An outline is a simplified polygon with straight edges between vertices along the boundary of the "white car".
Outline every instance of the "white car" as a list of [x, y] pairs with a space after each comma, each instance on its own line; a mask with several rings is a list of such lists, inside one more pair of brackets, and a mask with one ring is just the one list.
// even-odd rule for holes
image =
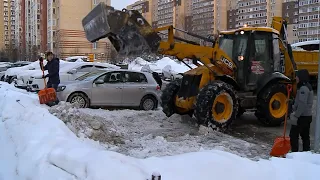
[[[33, 71], [34, 70], [40, 70], [39, 61], [36, 61], [21, 67], [15, 67], [7, 69], [5, 73], [5, 78], [4, 76], [5, 81], [11, 84], [11, 83], [16, 81], [18, 77], [22, 77], [20, 75], [27, 73], [27, 74]], [[43, 61], [44, 65], [46, 64], [46, 60]], [[60, 62], [61, 64], [61, 61]]]
[[[73, 81], [77, 78], [89, 72], [96, 71], [94, 70], [101, 69], [120, 69], [120, 67], [111, 64], [105, 63], [85, 62], [72, 62], [74, 63], [69, 63], [60, 68], [59, 77], [60, 75], [60, 82], [62, 83], [68, 81]], [[30, 78], [27, 82], [27, 90], [29, 91], [36, 92], [42, 89], [44, 89], [44, 81], [41, 74], [36, 75], [38, 76], [35, 75], [31, 77]], [[46, 78], [46, 82], [48, 82], [48, 78]]]
[[[37, 61], [30, 64], [33, 65], [29, 67], [24, 69], [19, 69], [19, 71], [15, 72], [13, 78], [14, 86], [18, 88], [26, 89], [27, 85], [28, 78], [29, 80], [31, 76], [35, 76], [40, 75], [42, 74], [42, 70], [40, 68], [39, 61]], [[68, 64], [69, 63], [61, 60], [60, 61], [60, 67], [62, 67]], [[44, 60], [43, 64], [46, 65], [47, 62]], [[45, 71], [45, 75], [47, 72], [48, 71]]]
[[149, 64], [142, 67], [141, 70], [143, 72], [147, 72], [151, 73], [155, 72], [159, 74], [160, 77], [164, 76], [163, 75], [162, 69], [157, 66], [158, 65], [151, 63], [153, 64]]
[[183, 73], [179, 72], [177, 72], [173, 69], [172, 69], [171, 65], [169, 65], [165, 66], [162, 70], [163, 74], [163, 78], [166, 79], [170, 79], [170, 81], [172, 81], [176, 79], [182, 79], [183, 75]]

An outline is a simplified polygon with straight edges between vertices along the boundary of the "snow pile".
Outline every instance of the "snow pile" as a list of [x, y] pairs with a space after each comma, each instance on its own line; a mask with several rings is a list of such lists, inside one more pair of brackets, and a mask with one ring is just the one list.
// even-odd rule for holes
[[139, 57], [129, 63], [128, 65], [128, 69], [131, 70], [137, 71], [141, 71], [142, 67], [147, 65], [151, 64], [151, 63]]
[[[165, 57], [160, 60], [156, 62], [156, 63], [159, 68], [163, 69], [167, 66], [170, 66], [170, 69], [176, 72], [177, 73], [183, 73], [189, 70], [190, 70], [190, 68], [186, 66], [186, 65], [181, 62], [180, 61], [171, 59], [167, 57]], [[191, 64], [189, 65], [193, 68], [197, 67], [195, 65]]]
[[[146, 159], [138, 159], [130, 157], [114, 152], [106, 151], [98, 144], [84, 139], [80, 139], [71, 131], [67, 127], [63, 122], [49, 113], [46, 106], [39, 104], [37, 96], [15, 88], [7, 83], [0, 83], [0, 107], [1, 111], [0, 116], [0, 180], [15, 179], [51, 180], [62, 179], [82, 179], [101, 180], [105, 179], [128, 180], [143, 180], [150, 179], [152, 174], [161, 174], [163, 180], [208, 180], [214, 178], [230, 180], [237, 179], [241, 180], [254, 179], [269, 180], [267, 179], [280, 180], [299, 179], [314, 180], [318, 180], [318, 171], [320, 168], [320, 155], [308, 153], [299, 153], [289, 154], [287, 159], [279, 158], [273, 158], [269, 160], [252, 161], [248, 159], [240, 157], [236, 155], [217, 150], [211, 151], [204, 151], [165, 157], [154, 157]], [[232, 173], [225, 171], [230, 169]]]
[[[207, 150], [217, 149], [231, 152], [238, 155], [256, 160], [260, 158], [268, 158], [271, 146], [263, 142], [250, 143], [219, 132], [214, 132], [211, 128], [207, 128], [202, 126], [198, 127], [194, 121], [187, 119], [183, 119], [178, 115], [167, 118], [161, 110], [145, 112], [146, 111], [124, 110], [111, 111], [100, 109], [78, 109], [67, 103], [62, 103], [57, 106], [52, 107], [49, 111], [66, 123], [68, 127], [80, 137], [87, 137], [103, 143], [106, 149], [114, 151], [131, 156], [139, 158], [144, 158], [158, 156], [174, 155], [184, 153], [198, 151], [202, 149]], [[99, 121], [98, 126], [108, 130], [100, 131], [95, 130], [89, 123]], [[93, 132], [99, 135], [92, 135]], [[110, 135], [110, 130], [114, 133]]]

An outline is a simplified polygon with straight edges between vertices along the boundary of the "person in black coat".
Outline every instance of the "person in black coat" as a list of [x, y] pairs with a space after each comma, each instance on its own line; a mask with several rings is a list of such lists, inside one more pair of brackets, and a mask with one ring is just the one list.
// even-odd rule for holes
[[[57, 91], [58, 86], [60, 83], [59, 71], [60, 67], [60, 60], [57, 58], [55, 58], [52, 52], [47, 52], [46, 55], [47, 60], [47, 64], [43, 67], [43, 70], [48, 70], [48, 74], [42, 77], [42, 78], [46, 78], [48, 77], [49, 79], [47, 83], [47, 88], [53, 88]], [[51, 102], [47, 104], [48, 106], [52, 106], [59, 103], [59, 101], [57, 98], [55, 102]], [[43, 59], [42, 57], [39, 59], [40, 67], [42, 70], [43, 63]]]
[[[47, 87], [49, 88], [53, 88], [57, 91], [58, 86], [60, 83], [59, 71], [60, 67], [60, 62], [58, 58], [55, 58], [52, 52], [47, 52], [46, 55], [47, 59], [47, 63], [44, 67], [44, 70], [48, 70], [48, 74], [43, 77], [43, 78], [47, 78], [48, 77], [49, 79], [47, 83]], [[41, 67], [43, 64], [43, 58], [40, 58], [40, 68], [43, 68]]]
[[162, 84], [162, 80], [158, 73], [154, 72], [152, 72], [152, 74], [154, 78], [160, 87], [161, 90]]

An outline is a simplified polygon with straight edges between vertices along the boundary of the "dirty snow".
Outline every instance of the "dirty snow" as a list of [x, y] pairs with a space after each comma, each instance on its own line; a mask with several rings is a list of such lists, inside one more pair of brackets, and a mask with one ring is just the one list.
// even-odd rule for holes
[[[161, 175], [164, 180], [209, 180], [213, 177], [226, 180], [237, 179], [241, 180], [254, 179], [263, 179], [283, 180], [296, 179], [317, 180], [320, 166], [320, 158], [318, 154], [306, 153], [297, 153], [289, 154], [287, 158], [272, 158], [268, 160], [253, 161], [221, 150], [204, 150], [193, 145], [201, 143], [208, 146], [208, 142], [196, 142], [192, 137], [198, 136], [203, 137], [202, 141], [211, 140], [211, 144], [217, 147], [221, 146], [223, 150], [230, 150], [233, 144], [242, 143], [242, 151], [250, 150], [251, 144], [217, 133], [212, 137], [206, 128], [193, 128], [192, 124], [178, 122], [176, 117], [169, 120], [159, 118], [162, 112], [141, 112], [124, 110], [118, 111], [90, 110], [73, 108], [66, 104], [62, 104], [54, 109], [49, 110], [57, 116], [61, 116], [62, 121], [48, 112], [49, 107], [39, 104], [37, 95], [15, 88], [11, 85], [0, 82], [0, 180], [14, 179], [53, 180], [59, 179], [74, 180], [86, 179], [97, 180], [110, 179], [125, 180], [129, 178], [133, 180], [150, 179], [152, 175]], [[126, 156], [119, 153], [106, 150], [113, 147], [102, 146], [97, 142], [83, 137], [79, 139], [63, 122], [72, 123], [78, 135], [94, 137], [95, 133], [90, 130], [79, 130], [84, 128], [107, 131], [108, 135], [116, 137], [111, 140], [106, 140], [104, 144], [112, 144], [117, 145], [127, 141], [137, 142], [137, 146], [143, 144], [142, 153], [135, 152], [139, 147], [130, 150], [120, 146], [118, 150], [144, 158], [143, 152], [147, 154], [150, 158], [142, 159]], [[153, 132], [169, 130], [167, 137], [145, 138], [150, 134], [147, 130]], [[171, 156], [160, 156], [190, 151], [186, 149], [187, 145], [201, 151]], [[179, 129], [185, 130], [184, 126], [189, 126], [195, 133], [186, 137]], [[175, 148], [181, 146], [179, 151], [172, 148], [176, 142]], [[88, 122], [81, 118], [86, 114]], [[230, 169], [233, 173], [226, 173], [225, 169]], [[72, 113], [79, 116], [74, 118]], [[120, 120], [125, 117], [128, 121]], [[162, 147], [167, 148], [167, 153]], [[161, 130], [161, 123], [164, 122]], [[91, 120], [93, 115], [95, 119]], [[160, 125], [155, 126], [150, 124]]]
[[255, 144], [244, 141], [222, 133], [212, 131], [211, 129], [203, 126], [199, 127], [190, 119], [183, 120], [178, 114], [167, 119], [161, 110], [147, 112], [143, 111], [127, 110], [119, 110], [111, 111], [100, 109], [78, 109], [73, 105], [63, 102], [56, 106], [52, 107], [49, 111], [67, 124], [68, 127], [79, 137], [86, 137], [102, 143], [107, 149], [138, 158], [143, 158], [155, 156], [174, 155], [189, 152], [195, 152], [201, 150], [218, 149], [234, 153], [243, 157], [247, 157], [252, 159], [267, 158], [271, 147], [267, 143], [259, 142], [262, 144]]

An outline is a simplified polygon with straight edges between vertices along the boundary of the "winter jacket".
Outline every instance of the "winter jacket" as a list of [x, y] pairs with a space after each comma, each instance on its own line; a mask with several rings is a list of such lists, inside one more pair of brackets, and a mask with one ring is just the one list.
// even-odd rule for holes
[[49, 84], [60, 84], [59, 70], [60, 66], [60, 60], [57, 58], [55, 58], [50, 61], [49, 60], [45, 66], [44, 65], [44, 70], [48, 70], [48, 74], [44, 77], [48, 77], [49, 78], [48, 83]]
[[300, 118], [302, 116], [312, 116], [312, 111], [314, 95], [312, 87], [310, 83], [309, 82], [309, 74], [307, 70], [299, 70], [298, 72], [297, 70], [297, 75], [299, 78], [299, 82], [297, 85], [297, 93], [293, 107], [294, 115], [296, 118]]
[[152, 74], [154, 78], [160, 87], [161, 89], [162, 85], [162, 81], [158, 73], [154, 72]]

